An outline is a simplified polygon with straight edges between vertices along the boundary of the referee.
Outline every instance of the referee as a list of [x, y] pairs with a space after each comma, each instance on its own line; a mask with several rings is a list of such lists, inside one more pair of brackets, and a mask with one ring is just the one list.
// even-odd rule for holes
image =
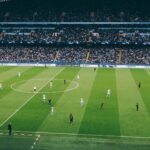
[[72, 113], [70, 113], [69, 118], [70, 124], [73, 124], [74, 118]]
[[8, 125], [8, 133], [10, 137], [12, 134], [12, 124], [10, 122]]

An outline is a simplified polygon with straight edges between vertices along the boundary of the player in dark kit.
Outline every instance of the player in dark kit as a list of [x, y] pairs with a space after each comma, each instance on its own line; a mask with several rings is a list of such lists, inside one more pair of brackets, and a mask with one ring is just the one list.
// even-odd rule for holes
[[139, 82], [138, 87], [141, 88], [141, 82]]
[[103, 101], [100, 106], [100, 109], [102, 109], [104, 104]]
[[50, 97], [48, 100], [49, 105], [51, 106], [52, 105], [52, 101]]
[[9, 136], [13, 135], [12, 134], [12, 127], [11, 123], [8, 124], [8, 128]]
[[96, 68], [94, 68], [94, 73], [96, 70]]
[[136, 111], [139, 111], [139, 105], [140, 104], [136, 103]]
[[71, 112], [69, 116], [70, 124], [72, 124], [74, 119], [72, 114]]
[[65, 85], [67, 81], [64, 79], [64, 83]]

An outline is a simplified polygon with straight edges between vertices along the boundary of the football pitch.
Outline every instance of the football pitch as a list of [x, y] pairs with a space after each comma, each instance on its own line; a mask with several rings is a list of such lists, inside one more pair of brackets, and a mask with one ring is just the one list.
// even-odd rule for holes
[[[0, 150], [50, 150], [57, 150], [59, 149], [64, 150], [68, 149], [75, 150], [83, 149], [88, 150], [127, 150], [150, 150], [150, 69], [120, 69], [106, 68], [98, 69], [95, 71], [91, 68], [67, 67], [0, 67], [0, 83], [2, 83], [3, 87], [0, 91]], [[7, 126], [10, 121], [13, 127], [13, 136], [8, 136]], [[69, 116], [72, 112], [74, 119], [73, 124], [69, 124]], [[107, 89], [111, 89], [111, 97], [106, 97]], [[52, 98], [52, 103], [50, 107], [47, 99]], [[44, 94], [47, 98], [45, 103], [42, 98]], [[80, 102], [80, 98], [84, 99], [83, 106]], [[137, 102], [139, 106], [139, 111], [136, 111]], [[38, 87], [36, 91], [32, 90], [34, 86]], [[18, 72], [22, 73], [20, 77], [17, 76]], [[139, 82], [141, 82], [141, 88], [138, 87]], [[50, 84], [51, 80], [53, 84], [51, 88]], [[79, 74], [80, 79], [76, 79]], [[103, 108], [100, 107], [103, 102]], [[64, 80], [66, 80], [66, 84], [64, 84]]]

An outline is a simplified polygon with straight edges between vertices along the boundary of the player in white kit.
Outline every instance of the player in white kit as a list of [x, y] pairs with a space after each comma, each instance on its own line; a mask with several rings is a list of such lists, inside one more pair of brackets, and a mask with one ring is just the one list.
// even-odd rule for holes
[[51, 107], [51, 114], [55, 113], [54, 112], [54, 107]]
[[46, 101], [46, 95], [44, 93], [42, 97], [43, 103], [47, 102]]
[[50, 80], [50, 88], [52, 88], [53, 84], [52, 80], [51, 82]]
[[18, 77], [22, 76], [21, 75], [21, 72], [18, 72]]
[[80, 99], [80, 106], [82, 107], [84, 105], [84, 101], [82, 97]]
[[3, 86], [1, 82], [0, 84], [0, 90], [4, 89], [3, 88]]
[[36, 93], [37, 88], [35, 85], [33, 88], [34, 93], [35, 91]]
[[111, 90], [109, 88], [107, 91], [106, 97], [108, 97], [109, 98], [111, 94]]
[[80, 80], [80, 76], [78, 74], [77, 76], [77, 80]]

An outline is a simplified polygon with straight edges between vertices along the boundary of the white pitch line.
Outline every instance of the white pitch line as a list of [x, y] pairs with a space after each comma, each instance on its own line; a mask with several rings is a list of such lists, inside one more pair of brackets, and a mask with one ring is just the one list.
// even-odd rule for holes
[[37, 143], [39, 141], [40, 135], [37, 135], [37, 137], [31, 147], [32, 150]]
[[38, 138], [40, 138], [40, 135], [38, 135]]
[[[80, 136], [84, 138], [94, 139], [96, 140], [100, 138], [119, 138], [121, 140], [125, 140], [136, 139], [140, 140], [138, 139], [143, 139], [147, 140], [145, 139], [149, 140], [150, 138], [150, 137], [146, 137], [132, 136], [124, 136], [126, 135], [122, 136], [124, 135], [121, 136], [117, 135], [119, 136], [111, 135], [102, 135], [90, 134], [86, 134], [70, 133], [63, 133], [47, 132], [31, 132], [34, 134], [31, 136], [37, 136], [35, 140], [35, 141], [31, 147], [35, 148], [34, 147], [37, 143], [39, 141], [40, 137], [39, 133], [45, 135], [43, 134], [48, 135], [57, 135], [72, 136], [78, 136], [76, 137]], [[30, 133], [28, 132], [32, 133], [29, 131], [14, 131], [19, 133], [23, 132], [24, 133]], [[109, 140], [111, 139], [107, 139], [111, 142], [114, 142]], [[106, 142], [104, 141], [99, 141], [102, 142]], [[136, 144], [138, 144], [137, 141]], [[37, 134], [39, 135], [34, 135]], [[117, 141], [116, 143], [118, 143]]]
[[32, 134], [28, 134], [28, 136], [34, 136]]
[[84, 136], [93, 137], [91, 136], [95, 137], [93, 136], [98, 137], [108, 137], [112, 138], [110, 137], [115, 138], [130, 138], [141, 139], [139, 138], [143, 139], [145, 138], [146, 139], [150, 139], [150, 137], [143, 137], [137, 136], [133, 136], [119, 135], [121, 136], [117, 135], [119, 136], [115, 135], [103, 135], [91, 134], [87, 134], [73, 133], [64, 133], [50, 132], [36, 132], [34, 133], [40, 134], [44, 134], [57, 135], [61, 135], [76, 136]]
[[[76, 85], [72, 88], [71, 88], [64, 90], [49, 92], [37, 92], [40, 93], [58, 93], [69, 92], [74, 90], [78, 88], [79, 87], [79, 83], [75, 81], [67, 80], [68, 81], [71, 83], [72, 82]], [[12, 84], [11, 83], [11, 87], [10, 85], [11, 89], [17, 92], [29, 94], [31, 93], [35, 93], [33, 92], [26, 92], [22, 90], [18, 89], [15, 89], [14, 86], [15, 85], [18, 83], [28, 81], [30, 80], [24, 80], [22, 81], [16, 82]], [[52, 80], [50, 79], [30, 79], [33, 80], [40, 80], [38, 81], [43, 80]], [[56, 80], [62, 80], [63, 82], [63, 79], [53, 79]]]
[[[33, 135], [32, 136], [35, 134], [39, 134], [36, 136], [40, 136], [41, 134], [54, 135], [59, 135], [74, 136], [85, 136], [93, 138], [94, 137], [103, 137], [118, 138], [130, 138], [135, 139], [133, 138], [138, 139], [150, 139], [150, 137], [136, 136], [132, 136], [122, 135], [118, 136], [120, 135], [116, 136], [118, 135], [103, 135], [91, 134], [87, 134], [73, 133], [64, 133], [50, 132], [37, 132], [23, 131], [14, 131], [12, 132], [20, 133], [24, 133], [25, 135], [25, 133], [29, 135]], [[1, 130], [0, 130], [1, 132], [3, 131]]]
[[11, 118], [21, 109], [22, 109], [22, 107], [26, 105], [34, 96], [38, 94], [38, 92], [44, 88], [48, 83], [50, 81], [54, 79], [58, 74], [64, 70], [64, 68], [62, 69], [58, 72], [51, 78], [50, 79], [47, 83], [46, 81], [46, 84], [45, 84], [40, 88], [39, 89], [36, 93], [31, 96], [27, 101], [24, 102], [26, 103], [24, 103], [12, 114], [3, 122], [0, 124], [0, 128], [1, 127]]

